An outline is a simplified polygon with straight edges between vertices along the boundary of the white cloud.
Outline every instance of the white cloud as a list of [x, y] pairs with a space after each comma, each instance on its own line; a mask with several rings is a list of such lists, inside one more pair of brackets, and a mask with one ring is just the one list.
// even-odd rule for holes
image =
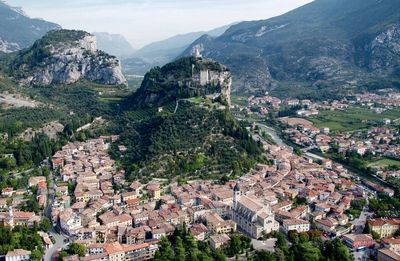
[[312, 1], [310, 0], [130, 0], [40, 0], [8, 0], [7, 2], [13, 5], [22, 6], [28, 14], [34, 17], [40, 17], [50, 21], [58, 23], [65, 28], [82, 29], [90, 32], [97, 31], [103, 31], [123, 34], [136, 47], [158, 40], [177, 34], [210, 29], [238, 21], [265, 19], [280, 14]]

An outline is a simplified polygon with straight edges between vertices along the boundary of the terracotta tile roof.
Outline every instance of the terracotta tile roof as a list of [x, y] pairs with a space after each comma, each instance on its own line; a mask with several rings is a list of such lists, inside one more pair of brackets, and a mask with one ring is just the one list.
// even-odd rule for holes
[[304, 220], [298, 219], [287, 219], [283, 220], [283, 225], [291, 226], [292, 225], [296, 225], [309, 224], [309, 222]]
[[348, 239], [348, 240], [353, 242], [362, 241], [372, 241], [373, 239], [370, 235], [366, 234], [346, 234], [345, 236], [344, 234], [344, 239]]
[[380, 218], [378, 219], [374, 219], [368, 220], [368, 224], [372, 226], [382, 226], [387, 224], [394, 225], [400, 225], [400, 219], [386, 219]]
[[33, 212], [16, 211], [14, 211], [13, 214], [14, 218], [25, 219], [29, 219], [33, 217], [34, 215], [35, 217], [35, 213]]
[[6, 257], [12, 257], [23, 256], [30, 255], [31, 253], [31, 251], [29, 251], [22, 249], [15, 249], [15, 250], [7, 252]]
[[400, 238], [389, 238], [385, 239], [381, 239], [381, 242], [385, 244], [394, 244], [392, 245], [396, 244], [394, 245], [400, 244]]
[[385, 254], [384, 255], [389, 257], [393, 259], [391, 260], [400, 260], [400, 255], [398, 255], [398, 254], [394, 252], [389, 249], [386, 248], [380, 249], [377, 251], [379, 252], [378, 254], [379, 256], [379, 253]]
[[196, 236], [202, 233], [208, 232], [209, 231], [207, 227], [203, 224], [202, 223], [198, 224], [194, 224], [190, 229], [190, 230], [192, 234], [192, 235]]
[[[122, 246], [124, 251], [126, 252], [131, 251], [135, 251], [137, 250], [146, 248], [151, 246], [151, 244], [147, 243], [141, 243], [143, 244], [129, 245], [124, 245]], [[154, 243], [154, 244], [158, 242], [158, 240], [156, 241], [151, 242]]]
[[115, 243], [107, 244], [104, 246], [105, 251], [110, 255], [118, 252], [123, 252], [124, 250], [123, 246], [120, 243], [116, 242]]

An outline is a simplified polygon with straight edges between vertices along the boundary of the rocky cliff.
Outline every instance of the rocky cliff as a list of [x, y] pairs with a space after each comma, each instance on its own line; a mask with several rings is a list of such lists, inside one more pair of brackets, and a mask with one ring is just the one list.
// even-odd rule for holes
[[382, 70], [384, 69], [391, 73], [400, 65], [400, 23], [396, 23], [389, 26], [382, 32], [375, 37], [371, 43], [370, 48], [370, 60], [369, 67], [374, 70]]
[[225, 102], [230, 106], [230, 97], [232, 80], [230, 71], [223, 65], [217, 62], [207, 59], [192, 56], [179, 59], [160, 68], [158, 67], [154, 68], [147, 73], [141, 86], [133, 97], [133, 105], [140, 106], [159, 106], [169, 102], [174, 102], [179, 99], [211, 95], [215, 99], [220, 99], [221, 102]]
[[88, 33], [82, 31], [66, 30], [58, 30], [47, 33], [43, 38], [39, 40], [30, 48], [19, 53], [14, 60], [12, 64], [13, 75], [24, 85], [37, 85], [46, 86], [56, 84], [71, 84], [81, 80], [86, 80], [102, 84], [115, 85], [126, 84], [126, 80], [122, 72], [120, 62], [113, 56], [111, 56], [102, 51], [97, 50], [96, 41], [96, 37]]

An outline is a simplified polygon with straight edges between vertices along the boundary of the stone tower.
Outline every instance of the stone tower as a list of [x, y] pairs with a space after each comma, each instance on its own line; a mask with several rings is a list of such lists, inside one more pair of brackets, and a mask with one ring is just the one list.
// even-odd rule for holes
[[235, 186], [233, 189], [233, 207], [236, 207], [236, 205], [239, 200], [241, 195], [240, 188], [239, 184], [237, 182]]

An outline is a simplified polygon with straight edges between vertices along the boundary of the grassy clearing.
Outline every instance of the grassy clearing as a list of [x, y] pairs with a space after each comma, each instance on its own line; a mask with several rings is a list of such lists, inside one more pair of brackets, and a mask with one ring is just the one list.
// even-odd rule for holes
[[111, 103], [120, 102], [124, 100], [123, 98], [119, 97], [101, 97], [100, 96], [99, 101], [107, 103]]
[[247, 101], [248, 97], [243, 96], [231, 95], [231, 100], [232, 104], [243, 106], [245, 106], [249, 103]]
[[391, 159], [385, 158], [379, 160], [371, 162], [368, 166], [369, 167], [375, 167], [384, 168], [390, 166], [396, 166], [400, 167], [400, 161], [398, 160]]
[[197, 103], [201, 103], [210, 102], [210, 100], [206, 98], [200, 97], [195, 97], [188, 99], [192, 102]]
[[313, 122], [315, 126], [319, 128], [323, 127], [327, 127], [334, 131], [342, 132], [343, 131], [351, 131], [359, 129], [367, 128], [369, 124], [378, 123], [382, 123], [384, 118], [395, 119], [400, 118], [400, 109], [397, 108], [389, 111], [385, 111], [383, 114], [378, 114], [367, 108], [363, 107], [353, 107], [343, 111], [320, 111], [320, 114], [318, 116], [310, 117], [309, 120]]

